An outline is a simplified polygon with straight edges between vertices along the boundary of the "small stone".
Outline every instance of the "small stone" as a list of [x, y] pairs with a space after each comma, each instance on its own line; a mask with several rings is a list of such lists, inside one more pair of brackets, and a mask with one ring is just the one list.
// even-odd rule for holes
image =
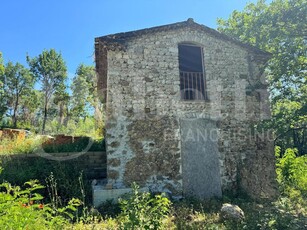
[[120, 80], [119, 83], [121, 86], [129, 86], [129, 82], [125, 80]]
[[243, 210], [238, 206], [237, 205], [233, 205], [228, 203], [226, 203], [222, 205], [221, 212], [221, 216], [223, 219], [232, 220], [238, 221], [238, 222], [244, 219], [245, 218]]
[[117, 148], [120, 144], [119, 142], [115, 141], [116, 142], [113, 142], [109, 145], [113, 148]]
[[111, 190], [113, 188], [113, 184], [109, 183], [107, 185], [106, 183], [105, 189], [107, 190]]
[[118, 167], [119, 166], [121, 162], [120, 163], [120, 159], [117, 159], [113, 158], [108, 160], [108, 165], [112, 166], [113, 167]]
[[143, 79], [147, 82], [153, 82], [152, 78], [146, 77]]
[[108, 170], [107, 175], [108, 173], [108, 178], [110, 179], [117, 180], [119, 176], [119, 175], [118, 171], [112, 170]]
[[91, 184], [93, 186], [97, 185], [97, 181], [98, 180], [94, 179]]

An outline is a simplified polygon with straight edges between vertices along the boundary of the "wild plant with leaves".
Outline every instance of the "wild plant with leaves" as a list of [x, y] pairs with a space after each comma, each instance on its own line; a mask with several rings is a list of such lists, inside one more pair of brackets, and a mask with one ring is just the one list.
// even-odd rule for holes
[[132, 183], [132, 195], [126, 199], [120, 199], [119, 201], [122, 212], [120, 213], [119, 218], [120, 223], [122, 229], [163, 229], [163, 220], [167, 218], [170, 208], [171, 203], [169, 199], [163, 195], [157, 195], [153, 196], [148, 192], [140, 192], [139, 187], [136, 183]]
[[275, 144], [280, 146], [283, 152], [288, 148], [297, 148], [299, 155], [307, 154], [307, 59], [307, 47], [306, 38], [307, 34], [306, 17], [307, 7], [306, 0], [278, 0], [268, 3], [264, 0], [258, 0], [258, 3], [250, 3], [241, 11], [234, 11], [228, 19], [218, 19], [218, 30], [245, 43], [248, 43], [273, 54], [268, 64], [266, 71], [271, 95], [272, 115], [272, 120], [267, 124], [275, 131], [276, 137]]
[[[45, 187], [40, 185], [37, 180], [32, 180], [25, 183], [23, 188], [16, 186], [12, 186], [10, 183], [6, 182], [0, 184], [0, 225], [2, 229], [57, 229], [62, 228], [67, 225], [73, 220], [76, 211], [81, 202], [77, 199], [71, 199], [66, 207], [56, 207], [51, 204], [44, 204], [43, 201], [44, 197], [38, 192]], [[0, 172], [3, 170], [0, 166]]]

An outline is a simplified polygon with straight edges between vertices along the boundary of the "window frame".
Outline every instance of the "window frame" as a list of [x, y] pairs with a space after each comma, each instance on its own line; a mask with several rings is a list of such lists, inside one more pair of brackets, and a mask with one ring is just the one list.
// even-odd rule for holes
[[[199, 102], [208, 101], [207, 91], [206, 76], [205, 66], [204, 53], [204, 48], [202, 45], [192, 42], [180, 42], [182, 43], [178, 43], [178, 67], [179, 71], [180, 89], [180, 100], [186, 102]], [[203, 86], [202, 98], [198, 99], [195, 99], [195, 95], [193, 99], [188, 99], [184, 97], [181, 91], [181, 72], [185, 72], [180, 70], [180, 64], [179, 47], [182, 46], [187, 46], [198, 47], [200, 50], [201, 61], [201, 65], [202, 71], [200, 72], [194, 72], [197, 73], [201, 73], [202, 75], [202, 79], [203, 83], [202, 88]], [[194, 91], [196, 88], [193, 87]]]

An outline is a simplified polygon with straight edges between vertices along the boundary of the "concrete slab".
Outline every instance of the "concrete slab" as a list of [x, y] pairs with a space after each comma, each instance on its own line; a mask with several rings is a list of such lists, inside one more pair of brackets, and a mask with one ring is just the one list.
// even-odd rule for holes
[[[93, 203], [94, 207], [97, 207], [108, 200], [115, 200], [113, 201], [117, 202], [118, 198], [124, 195], [124, 194], [131, 193], [133, 189], [129, 188], [106, 189], [105, 186], [98, 185], [94, 185], [93, 187], [92, 185], [93, 197]], [[147, 192], [149, 191], [148, 188], [142, 188], [138, 190], [142, 192]]]

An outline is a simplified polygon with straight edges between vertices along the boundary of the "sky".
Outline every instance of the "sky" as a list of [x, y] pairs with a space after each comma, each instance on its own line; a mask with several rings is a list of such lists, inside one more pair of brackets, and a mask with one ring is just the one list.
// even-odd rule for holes
[[2, 52], [5, 64], [7, 61], [18, 62], [27, 66], [26, 59], [27, 54], [31, 57], [37, 56], [45, 49], [54, 48], [57, 52], [61, 52], [68, 68], [69, 76], [73, 76], [78, 65], [82, 63], [90, 65], [94, 65], [94, 38], [105, 35], [120, 32], [124, 32], [183, 21], [189, 18], [193, 18], [195, 22], [214, 28], [217, 28], [216, 19], [219, 18], [227, 19], [234, 10], [242, 10], [248, 2], [256, 2], [256, 0], [138, 0], [64, 0], [60, 1], [56, 0], [35, 0], [19, 1], [15, 0], [5, 1], [1, 1], [0, 16], [0, 52]]

